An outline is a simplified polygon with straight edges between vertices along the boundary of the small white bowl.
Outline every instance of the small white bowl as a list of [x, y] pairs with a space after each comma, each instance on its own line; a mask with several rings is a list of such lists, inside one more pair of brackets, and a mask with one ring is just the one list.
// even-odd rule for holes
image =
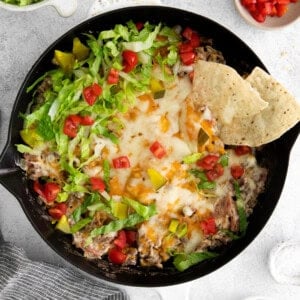
[[12, 11], [21, 12], [26, 12], [35, 10], [45, 6], [54, 6], [60, 15], [64, 17], [68, 17], [70, 16], [76, 11], [77, 7], [77, 0], [43, 0], [43, 1], [36, 3], [24, 6], [20, 6], [6, 3], [0, 1], [0, 8], [1, 8]]
[[279, 29], [284, 27], [294, 22], [298, 19], [300, 19], [300, 2], [290, 4], [287, 13], [281, 17], [267, 17], [265, 21], [266, 22], [261, 23], [257, 22], [251, 15], [246, 8], [242, 5], [240, 0], [235, 0], [235, 5], [240, 14], [249, 24], [254, 26], [260, 29], [268, 30]]

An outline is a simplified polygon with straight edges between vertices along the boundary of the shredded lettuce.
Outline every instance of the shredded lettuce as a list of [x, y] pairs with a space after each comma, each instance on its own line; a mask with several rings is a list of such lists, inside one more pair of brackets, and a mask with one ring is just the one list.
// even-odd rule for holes
[[22, 144], [21, 144], [14, 145], [17, 147], [17, 151], [21, 153], [30, 153], [34, 150], [33, 149], [26, 145]]
[[217, 257], [218, 255], [217, 253], [206, 251], [202, 252], [195, 252], [187, 254], [185, 253], [179, 253], [174, 255], [173, 265], [174, 265], [177, 270], [181, 272], [184, 271], [194, 265], [195, 265], [204, 260], [211, 259]]
[[123, 197], [122, 201], [126, 204], [132, 207], [136, 212], [137, 213], [145, 219], [143, 220], [146, 220], [150, 218], [152, 216], [156, 214], [156, 208], [154, 204], [152, 204], [148, 206], [144, 205], [137, 201], [126, 197]]

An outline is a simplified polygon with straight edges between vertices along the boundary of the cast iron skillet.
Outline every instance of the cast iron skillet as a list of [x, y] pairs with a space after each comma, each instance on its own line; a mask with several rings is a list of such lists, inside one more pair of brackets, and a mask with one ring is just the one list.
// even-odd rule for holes
[[250, 218], [249, 227], [244, 238], [233, 242], [225, 247], [218, 249], [220, 255], [213, 260], [201, 263], [183, 272], [178, 272], [173, 268], [171, 263], [166, 265], [164, 269], [160, 270], [152, 268], [130, 267], [121, 267], [112, 265], [104, 260], [94, 261], [89, 261], [82, 256], [82, 252], [72, 246], [71, 237], [53, 229], [52, 225], [45, 218], [45, 210], [37, 204], [32, 188], [32, 183], [26, 179], [25, 174], [17, 167], [16, 162], [20, 157], [16, 150], [14, 145], [22, 142], [19, 135], [22, 125], [22, 120], [19, 116], [20, 111], [24, 113], [32, 95], [26, 93], [26, 87], [30, 86], [37, 78], [47, 70], [53, 67], [51, 60], [53, 56], [54, 49], [71, 50], [72, 40], [76, 35], [84, 40], [85, 36], [81, 33], [93, 31], [98, 31], [112, 28], [116, 22], [124, 23], [131, 19], [135, 21], [150, 21], [154, 23], [163, 22], [170, 25], [190, 26], [195, 29], [202, 35], [213, 39], [215, 48], [223, 52], [228, 65], [233, 67], [242, 74], [249, 72], [256, 66], [265, 67], [256, 55], [242, 41], [229, 31], [211, 20], [192, 13], [173, 8], [150, 6], [141, 6], [121, 9], [103, 14], [86, 21], [72, 29], [51, 45], [37, 61], [25, 79], [15, 102], [11, 118], [7, 143], [0, 159], [0, 168], [12, 170], [15, 172], [1, 172], [0, 181], [18, 200], [32, 225], [53, 250], [67, 261], [82, 270], [98, 278], [122, 284], [148, 287], [153, 286], [162, 286], [180, 283], [201, 277], [219, 268], [236, 256], [256, 237], [271, 215], [281, 194], [286, 175], [290, 151], [299, 133], [300, 128], [299, 123], [278, 140], [265, 146], [259, 153], [259, 162], [267, 167], [269, 171], [265, 193], [260, 195], [258, 204]]

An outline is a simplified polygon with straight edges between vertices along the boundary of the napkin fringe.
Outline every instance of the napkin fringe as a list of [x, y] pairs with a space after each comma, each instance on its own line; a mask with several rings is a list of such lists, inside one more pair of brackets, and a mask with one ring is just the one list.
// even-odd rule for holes
[[95, 300], [103, 299], [108, 300], [129, 300], [128, 296], [122, 291], [114, 287], [91, 280], [86, 279], [67, 268], [53, 266], [47, 263], [37, 262], [32, 261], [27, 258], [23, 250], [9, 243], [3, 243], [0, 247], [0, 300], [19, 300], [26, 299], [30, 300], [49, 299], [65, 299], [80, 300], [84, 299]]

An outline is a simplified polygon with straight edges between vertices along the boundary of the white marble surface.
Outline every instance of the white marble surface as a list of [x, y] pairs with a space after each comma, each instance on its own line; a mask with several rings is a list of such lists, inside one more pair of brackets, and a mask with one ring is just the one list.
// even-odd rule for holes
[[[192, 300], [204, 299], [237, 300], [255, 296], [262, 296], [271, 299], [300, 299], [300, 286], [284, 285], [275, 282], [268, 271], [267, 261], [269, 252], [278, 242], [291, 239], [300, 241], [299, 219], [300, 211], [300, 139], [298, 139], [291, 154], [290, 165], [285, 185], [278, 205], [267, 225], [254, 241], [237, 257], [226, 265], [209, 275], [188, 283], [175, 286], [153, 289], [141, 289], [131, 288], [127, 289], [133, 299], [155, 300], [159, 298], [177, 300], [185, 299]], [[48, 7], [29, 13], [15, 13], [0, 9], [0, 117], [1, 121], [0, 150], [4, 148], [11, 109], [18, 90], [26, 74], [34, 62], [48, 45], [71, 27], [87, 18], [94, 0], [80, 0], [75, 14], [68, 18], [63, 18], [58, 15], [54, 8]], [[242, 20], [235, 10], [234, 1], [226, 0], [162, 0], [163, 4], [177, 7], [192, 11], [208, 17], [228, 28], [245, 41], [258, 55], [272, 74], [288, 88], [300, 102], [300, 20], [288, 27], [277, 31], [262, 31], [251, 27]], [[5, 240], [10, 241], [25, 249], [30, 258], [62, 265], [67, 264], [50, 249], [34, 230], [26, 218], [17, 201], [10, 193], [0, 186], [0, 227], [3, 233]]]

